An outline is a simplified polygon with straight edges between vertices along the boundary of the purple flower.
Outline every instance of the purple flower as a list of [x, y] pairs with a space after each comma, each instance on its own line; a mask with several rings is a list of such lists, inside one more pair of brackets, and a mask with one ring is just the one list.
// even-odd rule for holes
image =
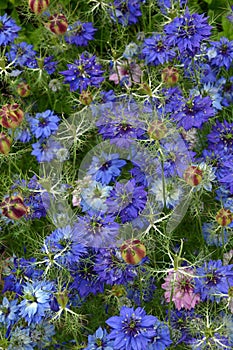
[[215, 260], [210, 260], [209, 263], [205, 262], [202, 267], [196, 269], [195, 274], [200, 277], [194, 277], [195, 283], [195, 293], [199, 293], [202, 301], [208, 300], [215, 301], [219, 301], [222, 294], [228, 294], [228, 289], [233, 283], [233, 265], [229, 265], [223, 266], [221, 260], [213, 261]]
[[126, 264], [122, 258], [119, 249], [99, 249], [98, 253], [96, 254], [94, 270], [98, 274], [101, 281], [110, 285], [120, 285], [122, 284], [126, 285], [134, 280], [137, 275], [137, 270], [135, 266]]
[[22, 27], [17, 26], [15, 21], [9, 17], [8, 16], [7, 14], [2, 15], [4, 16], [0, 16], [0, 45], [8, 45], [8, 44], [13, 42], [18, 36], [18, 33], [21, 28]]
[[164, 36], [160, 34], [156, 35], [154, 35], [144, 40], [144, 42], [142, 50], [142, 54], [145, 59], [146, 64], [154, 65], [158, 65], [166, 63], [172, 60], [176, 55], [175, 51], [168, 46], [166, 36]]
[[111, 19], [115, 22], [117, 22], [123, 26], [134, 24], [138, 22], [138, 16], [139, 18], [142, 14], [140, 10], [140, 4], [144, 2], [144, 0], [114, 0], [113, 4], [111, 4], [113, 8], [109, 11]]
[[37, 139], [43, 138], [47, 138], [52, 134], [53, 134], [58, 130], [58, 126], [60, 119], [57, 115], [55, 115], [53, 111], [49, 110], [45, 110], [47, 111], [41, 113], [37, 113], [35, 117], [30, 117], [28, 121], [29, 121], [29, 125], [32, 133], [34, 134]]
[[109, 318], [106, 322], [112, 329], [107, 339], [114, 340], [114, 350], [133, 350], [137, 349], [144, 350], [148, 350], [148, 344], [153, 338], [156, 334], [154, 327], [155, 323], [157, 322], [157, 318], [153, 316], [147, 315], [145, 311], [140, 307], [135, 309], [124, 306], [123, 305], [120, 311], [120, 316], [114, 316]]
[[186, 8], [186, 12], [182, 17], [176, 18], [169, 24], [165, 25], [164, 30], [167, 36], [167, 42], [169, 46], [177, 46], [181, 54], [184, 52], [186, 52], [192, 57], [200, 51], [202, 41], [209, 38], [211, 33], [211, 26], [208, 25], [207, 18], [205, 18], [203, 14], [201, 15], [195, 13], [190, 15], [188, 8]]
[[81, 298], [85, 298], [91, 293], [95, 294], [99, 293], [103, 293], [104, 289], [104, 284], [100, 279], [98, 275], [94, 270], [95, 262], [94, 264], [96, 254], [90, 249], [89, 248], [88, 254], [83, 259], [73, 266], [71, 272], [73, 276], [74, 280], [70, 287], [70, 288], [75, 289], [77, 290]]
[[30, 45], [25, 42], [21, 42], [17, 44], [12, 44], [10, 49], [9, 53], [6, 54], [6, 57], [11, 61], [15, 60], [14, 65], [18, 65], [21, 67], [27, 67], [31, 68], [31, 63], [34, 62], [35, 62], [36, 51], [33, 50], [33, 45]]
[[66, 33], [65, 37], [65, 41], [70, 44], [74, 44], [77, 46], [87, 46], [89, 42], [89, 41], [94, 39], [94, 33], [98, 30], [94, 28], [92, 23], [90, 22], [83, 23], [80, 21], [78, 21], [74, 23], [75, 24], [69, 26]]
[[232, 195], [233, 193], [233, 167], [232, 158], [232, 154], [228, 154], [230, 159], [223, 162], [222, 167], [217, 170], [219, 170], [218, 175], [218, 179], [221, 184], [229, 190]]
[[70, 86], [70, 91], [74, 91], [78, 90], [81, 92], [86, 89], [90, 86], [100, 87], [101, 84], [104, 80], [102, 66], [96, 63], [96, 56], [90, 56], [86, 53], [83, 53], [79, 60], [75, 60], [73, 64], [68, 64], [68, 70], [60, 72], [60, 74], [64, 75], [65, 79], [64, 78], [64, 83], [68, 83]]
[[133, 140], [142, 138], [146, 131], [146, 127], [145, 123], [140, 120], [140, 110], [132, 103], [127, 104], [121, 103], [115, 103], [111, 106], [108, 104], [102, 106], [100, 111], [100, 116], [96, 123], [99, 132], [105, 140], [110, 139], [112, 144], [113, 143], [118, 146], [127, 148]]
[[91, 165], [87, 173], [91, 175], [95, 180], [100, 182], [104, 185], [108, 185], [110, 182], [115, 180], [121, 173], [121, 168], [126, 164], [126, 160], [119, 159], [119, 154], [109, 154], [102, 152], [100, 156], [99, 157], [95, 156], [93, 156]]
[[209, 43], [212, 45], [207, 53], [209, 57], [210, 63], [211, 64], [216, 67], [224, 67], [228, 70], [232, 67], [233, 55], [233, 41], [229, 41], [226, 37], [221, 37], [219, 41], [211, 42]]
[[183, 102], [179, 109], [172, 114], [172, 118], [177, 122], [178, 126], [182, 126], [186, 131], [194, 127], [199, 128], [207, 121], [208, 121], [210, 117], [214, 116], [216, 112], [212, 106], [212, 102], [210, 96], [202, 97], [200, 94], [187, 100]]
[[145, 191], [143, 186], [137, 186], [135, 179], [131, 179], [126, 184], [118, 182], [117, 181], [113, 189], [110, 193], [110, 197], [108, 198], [106, 202], [109, 208], [112, 213], [119, 213], [122, 223], [133, 220], [138, 217], [139, 214], [145, 207], [147, 199], [147, 192]]
[[233, 153], [233, 123], [230, 123], [225, 120], [221, 122], [217, 120], [215, 125], [213, 126], [211, 131], [207, 136], [208, 142], [209, 140], [208, 147], [209, 149], [215, 151], [215, 153], [218, 153], [221, 157], [221, 154], [226, 154]]
[[178, 9], [179, 9], [183, 7], [187, 4], [187, 0], [157, 0], [157, 3], [159, 7], [161, 12], [164, 14], [168, 14], [170, 11], [171, 9], [171, 14], [174, 10], [175, 5]]
[[75, 232], [78, 232], [78, 236], [82, 236], [79, 239], [80, 242], [90, 247], [98, 248], [112, 246], [116, 245], [116, 237], [118, 236], [119, 232], [120, 225], [115, 222], [115, 216], [111, 215], [105, 215], [92, 210], [89, 210], [86, 215], [82, 217], [78, 217], [77, 223], [75, 223], [74, 228]]
[[43, 318], [50, 309], [49, 301], [50, 301], [52, 294], [53, 286], [53, 282], [41, 281], [34, 281], [32, 282], [26, 282], [23, 288], [23, 295], [21, 296], [25, 299], [21, 301], [19, 305], [19, 316], [23, 317], [27, 321], [29, 325], [32, 323], [40, 323]]

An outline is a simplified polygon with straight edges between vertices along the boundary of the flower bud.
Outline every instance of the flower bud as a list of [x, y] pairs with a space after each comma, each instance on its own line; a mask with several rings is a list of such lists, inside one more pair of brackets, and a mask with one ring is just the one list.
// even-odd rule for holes
[[21, 124], [22, 121], [24, 116], [24, 112], [20, 109], [18, 104], [14, 103], [16, 104], [7, 104], [3, 106], [0, 110], [0, 125], [1, 125], [6, 128], [10, 128], [13, 129], [17, 127]]
[[63, 309], [65, 309], [68, 303], [69, 299], [67, 295], [65, 294], [67, 293], [64, 293], [60, 292], [56, 294], [57, 301], [58, 303], [62, 308]]
[[216, 218], [215, 216], [217, 223], [221, 226], [226, 226], [230, 224], [233, 220], [233, 213], [228, 209], [221, 208], [217, 213]]
[[4, 199], [2, 203], [1, 202], [0, 207], [2, 210], [2, 214], [10, 219], [14, 220], [18, 220], [19, 219], [23, 216], [28, 213], [28, 209], [30, 209], [24, 204], [23, 199], [20, 195], [13, 195]]
[[52, 32], [55, 34], [60, 35], [64, 34], [67, 30], [68, 26], [68, 22], [66, 17], [62, 14], [55, 14], [49, 17], [49, 23], [46, 24], [46, 28], [47, 28]]
[[137, 239], [133, 239], [135, 240], [128, 240], [120, 247], [121, 255], [123, 259], [126, 263], [135, 265], [139, 263], [146, 255], [146, 249], [144, 245]]
[[191, 186], [196, 186], [200, 184], [202, 180], [202, 177], [203, 173], [201, 169], [200, 169], [196, 166], [190, 166], [185, 170], [184, 175], [184, 180]]
[[167, 132], [167, 128], [165, 124], [162, 121], [156, 120], [149, 125], [147, 132], [151, 139], [157, 140], [161, 140], [165, 136]]
[[167, 67], [163, 69], [162, 74], [162, 81], [168, 84], [169, 85], [173, 85], [177, 83], [179, 79], [179, 74], [177, 69], [172, 67]]
[[82, 104], [86, 105], [90, 105], [92, 101], [93, 100], [92, 95], [90, 92], [83, 90], [80, 95], [79, 100]]
[[17, 87], [17, 91], [18, 95], [24, 98], [24, 97], [28, 97], [30, 94], [30, 87], [27, 83], [23, 82], [21, 83], [19, 83]]
[[31, 10], [33, 12], [37, 15], [45, 11], [49, 5], [50, 1], [51, 0], [29, 0], [28, 3]]
[[148, 96], [152, 97], [152, 91], [149, 85], [145, 83], [144, 82], [141, 86], [142, 91], [148, 95]]
[[0, 153], [5, 154], [3, 155], [7, 155], [9, 154], [12, 142], [11, 138], [6, 134], [4, 133], [0, 133]]

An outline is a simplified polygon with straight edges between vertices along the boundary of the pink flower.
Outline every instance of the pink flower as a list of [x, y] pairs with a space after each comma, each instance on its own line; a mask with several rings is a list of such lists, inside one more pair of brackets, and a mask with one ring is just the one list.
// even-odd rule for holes
[[139, 83], [140, 83], [141, 79], [142, 73], [141, 69], [139, 65], [133, 62], [129, 63], [121, 63], [123, 64], [116, 66], [117, 72], [110, 75], [109, 79], [110, 81], [114, 81], [115, 84], [119, 84], [119, 82], [125, 82], [128, 87], [132, 86], [132, 82]]
[[200, 295], [194, 293], [193, 283], [193, 279], [191, 275], [193, 275], [193, 271], [188, 268], [184, 270], [174, 271], [170, 271], [165, 279], [165, 283], [162, 284], [162, 288], [166, 290], [164, 295], [167, 302], [173, 301], [177, 309], [185, 308], [187, 310], [194, 308], [196, 304], [200, 302]]

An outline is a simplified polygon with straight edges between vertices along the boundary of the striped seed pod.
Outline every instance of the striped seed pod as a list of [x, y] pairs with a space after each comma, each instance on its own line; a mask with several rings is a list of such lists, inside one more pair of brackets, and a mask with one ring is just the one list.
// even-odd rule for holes
[[0, 134], [0, 153], [5, 154], [3, 155], [7, 155], [9, 154], [12, 142], [11, 138], [6, 134], [2, 132]]
[[28, 3], [31, 10], [33, 12], [37, 15], [40, 14], [46, 10], [50, 3], [50, 0], [29, 0]]
[[144, 245], [145, 244], [142, 244], [140, 240], [136, 239], [132, 239], [134, 240], [128, 240], [120, 247], [121, 255], [124, 261], [128, 264], [136, 265], [137, 264], [146, 256], [146, 249]]
[[2, 127], [13, 129], [19, 126], [23, 120], [24, 116], [24, 112], [20, 109], [19, 105], [15, 103], [16, 104], [7, 104], [3, 106], [0, 110], [0, 125], [4, 126]]

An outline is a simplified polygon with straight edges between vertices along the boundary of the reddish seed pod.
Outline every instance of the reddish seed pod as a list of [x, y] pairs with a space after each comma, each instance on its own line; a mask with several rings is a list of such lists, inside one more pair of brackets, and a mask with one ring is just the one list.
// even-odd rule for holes
[[216, 218], [217, 223], [221, 226], [224, 226], [222, 227], [229, 225], [233, 220], [233, 214], [229, 209], [221, 208], [217, 213], [215, 218]]
[[7, 104], [3, 106], [0, 110], [0, 125], [4, 126], [2, 127], [13, 129], [17, 127], [22, 123], [24, 116], [24, 112], [20, 109], [19, 105], [15, 103], [16, 104]]
[[136, 239], [132, 240], [128, 240], [120, 247], [121, 255], [123, 259], [126, 263], [135, 265], [139, 263], [146, 255], [146, 249], [144, 245], [145, 244], [142, 244], [140, 240]]
[[0, 132], [0, 153], [5, 154], [3, 155], [7, 155], [9, 154], [12, 142], [11, 138], [6, 134], [2, 132], [1, 134]]
[[19, 219], [23, 216], [28, 213], [28, 207], [24, 204], [23, 199], [20, 195], [13, 195], [4, 199], [4, 200], [0, 205], [1, 210], [2, 208], [2, 214], [10, 219], [14, 220], [18, 220]]
[[68, 22], [66, 17], [62, 14], [54, 14], [54, 15], [49, 17], [49, 23], [46, 24], [46, 27], [52, 32], [57, 35], [61, 35], [65, 33], [67, 30], [68, 26]]
[[160, 140], [165, 137], [165, 136], [167, 133], [167, 128], [164, 122], [155, 120], [149, 126], [147, 131], [150, 138], [156, 140]]
[[21, 84], [20, 82], [17, 86], [17, 91], [18, 95], [24, 98], [24, 97], [28, 97], [29, 96], [31, 91], [30, 92], [30, 87], [27, 83], [23, 82]]
[[195, 186], [199, 185], [201, 183], [203, 174], [202, 170], [200, 169], [196, 166], [190, 166], [185, 170], [184, 175], [184, 179], [189, 185], [194, 187]]
[[173, 85], [177, 83], [179, 79], [179, 74], [177, 69], [173, 67], [167, 67], [163, 69], [162, 74], [162, 81], [168, 84], [169, 85]]
[[28, 3], [31, 10], [33, 12], [37, 15], [42, 13], [46, 10], [50, 3], [50, 0], [29, 0]]

